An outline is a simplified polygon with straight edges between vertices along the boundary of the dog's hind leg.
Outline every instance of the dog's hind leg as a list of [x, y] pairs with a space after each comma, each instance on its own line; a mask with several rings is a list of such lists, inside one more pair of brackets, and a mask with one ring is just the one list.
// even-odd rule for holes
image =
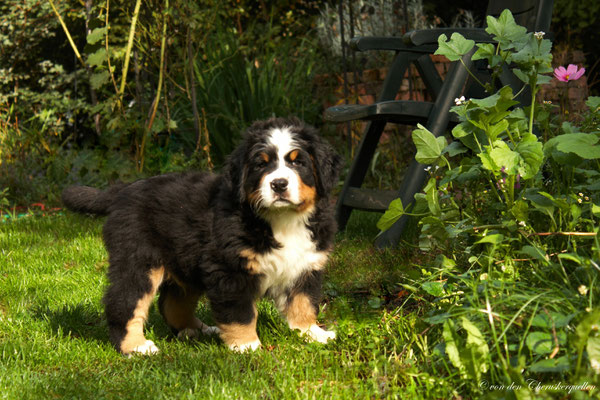
[[124, 354], [136, 353], [151, 354], [158, 352], [158, 349], [152, 341], [145, 338], [144, 333], [144, 325], [153, 299], [164, 278], [164, 267], [150, 269], [147, 273], [139, 272], [134, 276], [129, 277], [119, 276], [118, 280], [113, 278], [104, 298], [106, 315], [108, 321], [110, 338], [116, 348]]
[[200, 334], [210, 335], [219, 333], [219, 329], [214, 326], [210, 326], [205, 324], [195, 316], [195, 311], [201, 294], [189, 288], [184, 288], [172, 281], [167, 281], [160, 287], [159, 304], [160, 311], [168, 325], [172, 328], [179, 338], [187, 338], [196, 337]]

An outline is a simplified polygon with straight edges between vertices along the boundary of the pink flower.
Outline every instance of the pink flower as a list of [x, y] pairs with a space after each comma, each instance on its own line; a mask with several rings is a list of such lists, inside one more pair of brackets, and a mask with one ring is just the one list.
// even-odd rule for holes
[[585, 72], [585, 68], [579, 69], [575, 64], [569, 64], [566, 70], [562, 65], [554, 70], [554, 75], [559, 81], [566, 82], [576, 80], [581, 78]]

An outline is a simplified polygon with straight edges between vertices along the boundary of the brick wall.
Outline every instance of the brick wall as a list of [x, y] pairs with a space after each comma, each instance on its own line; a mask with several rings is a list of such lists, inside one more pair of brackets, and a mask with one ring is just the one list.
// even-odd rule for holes
[[[553, 78], [550, 83], [541, 87], [539, 98], [540, 101], [550, 101], [554, 104], [559, 105], [561, 101], [565, 102], [565, 107], [573, 114], [586, 109], [585, 102], [589, 95], [587, 81], [587, 77], [585, 74], [579, 80], [568, 82], [561, 82]], [[553, 53], [553, 67], [555, 68], [562, 65], [566, 67], [569, 64], [574, 64], [580, 67], [585, 64], [585, 58], [582, 51], [573, 51], [569, 52], [563, 51]], [[560, 111], [557, 107], [556, 112]]]
[[[348, 104], [370, 104], [376, 101], [378, 95], [381, 91], [385, 77], [387, 73], [387, 68], [365, 70], [361, 72], [351, 72], [347, 73]], [[588, 96], [587, 80], [585, 75], [578, 80], [567, 83], [553, 79], [548, 85], [543, 85], [537, 99], [539, 101], [551, 101], [555, 104], [560, 104], [561, 99], [566, 102], [568, 108], [572, 113], [585, 109], [584, 103]], [[343, 74], [338, 75], [322, 75], [315, 78], [317, 90], [320, 94], [320, 98], [324, 98], [324, 108], [345, 103], [343, 80]], [[431, 100], [427, 93], [415, 67], [411, 65], [410, 70], [406, 74], [396, 97], [397, 100]], [[582, 51], [573, 51], [571, 52], [555, 52], [554, 57], [554, 67], [571, 63], [581, 66], [586, 62]], [[433, 61], [441, 76], [445, 76], [451, 63], [444, 56], [436, 55], [431, 55]], [[366, 123], [353, 123], [353, 134], [360, 136]], [[338, 124], [338, 128], [341, 132], [345, 130], [345, 124]], [[391, 123], [386, 129], [389, 133], [395, 129]]]

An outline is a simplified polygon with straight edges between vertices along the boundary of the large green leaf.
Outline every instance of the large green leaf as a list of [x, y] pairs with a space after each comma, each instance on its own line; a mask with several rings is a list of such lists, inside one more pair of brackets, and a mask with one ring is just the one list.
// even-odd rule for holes
[[447, 154], [451, 157], [461, 154], [465, 153], [469, 150], [460, 142], [458, 141], [454, 141], [444, 148], [443, 153], [443, 154]]
[[493, 159], [489, 153], [485, 152], [477, 154], [482, 164], [483, 168], [488, 170], [491, 171], [500, 171], [500, 166], [496, 165]]
[[391, 227], [405, 212], [401, 199], [397, 198], [390, 203], [387, 210], [381, 217], [377, 223], [377, 228], [381, 230], [381, 231], [385, 231]]
[[[549, 140], [548, 143], [552, 143], [555, 144], [557, 150], [566, 153], [573, 153], [582, 158], [587, 159], [596, 159], [600, 158], [600, 146], [596, 145], [600, 139], [595, 134], [581, 133], [566, 133], [568, 134], [563, 134]], [[548, 144], [546, 145], [550, 146], [552, 145]]]
[[489, 96], [485, 98], [479, 99], [471, 99], [470, 101], [474, 104], [481, 108], [488, 109], [489, 109], [495, 106], [501, 98], [501, 96], [498, 92], [494, 94]]
[[461, 138], [473, 134], [473, 125], [468, 122], [465, 121], [455, 126], [452, 130], [452, 135], [456, 138]]
[[481, 239], [474, 243], [478, 244], [487, 243], [496, 245], [501, 243], [504, 239], [504, 235], [502, 234], [491, 234], [485, 236]]
[[467, 39], [459, 33], [456, 32], [451, 35], [450, 41], [445, 34], [440, 35], [438, 39], [438, 48], [434, 54], [439, 55], [443, 55], [447, 57], [450, 61], [456, 61], [466, 54], [475, 46], [475, 42], [473, 40]]
[[[498, 137], [500, 134], [506, 131], [509, 125], [508, 121], [505, 119], [501, 119], [499, 122], [494, 124], [490, 125], [486, 131], [486, 133], [488, 136], [490, 142], [494, 142]], [[505, 114], [508, 115], [508, 113]], [[501, 113], [504, 114], [506, 113]]]
[[531, 323], [532, 326], [545, 328], [549, 329], [553, 327], [558, 328], [562, 328], [566, 327], [576, 314], [570, 314], [566, 315], [556, 312], [551, 311], [547, 313], [543, 312], [536, 314]]
[[[511, 175], [515, 175], [517, 171], [521, 159], [520, 155], [516, 152], [510, 149], [506, 143], [502, 141], [498, 141], [494, 143], [495, 147], [489, 152], [489, 154], [495, 165], [501, 169], [507, 174]], [[494, 172], [500, 172], [498, 170]]]
[[482, 373], [487, 372], [487, 360], [489, 352], [489, 348], [485, 339], [485, 338], [479, 329], [470, 321], [466, 318], [462, 316], [461, 321], [463, 327], [467, 333], [466, 352], [467, 357], [464, 358], [464, 362], [471, 378], [478, 380], [480, 379]]
[[512, 14], [508, 9], [505, 9], [497, 19], [492, 16], [487, 16], [487, 27], [485, 30], [494, 37], [494, 40], [498, 41], [503, 46], [507, 48], [513, 47], [510, 42], [524, 42], [527, 38], [527, 31], [525, 27], [520, 26], [516, 23]]
[[97, 27], [99, 28], [95, 28], [87, 35], [86, 39], [88, 44], [92, 45], [98, 42], [104, 38], [108, 29], [105, 27]]
[[600, 337], [589, 337], [587, 343], [586, 348], [591, 368], [597, 373], [600, 373]]
[[586, 102], [585, 103], [590, 109], [590, 111], [595, 112], [600, 111], [600, 96], [590, 96]]
[[109, 75], [108, 71], [104, 70], [97, 73], [92, 74], [90, 78], [90, 83], [93, 88], [97, 90], [101, 88], [104, 84], [108, 83], [109, 79]]
[[412, 135], [414, 143], [417, 149], [417, 152], [415, 158], [420, 164], [431, 164], [438, 160], [447, 144], [446, 140], [443, 136], [437, 137], [436, 136], [420, 124], [418, 124], [418, 129], [414, 130]]
[[479, 48], [478, 49], [473, 55], [472, 59], [473, 61], [481, 59], [491, 59], [495, 54], [495, 46], [491, 43], [478, 43], [475, 45]]
[[566, 342], [566, 333], [562, 330], [558, 330], [556, 340], [553, 334], [549, 332], [536, 331], [529, 333], [526, 339], [526, 345], [533, 353], [543, 355], [552, 353], [556, 345], [556, 341], [557, 339], [560, 346]]
[[444, 322], [442, 334], [446, 345], [445, 348], [446, 353], [451, 363], [460, 371], [462, 376], [466, 372], [466, 368], [462, 362], [460, 355], [459, 348], [462, 348], [460, 341], [460, 338], [456, 332], [455, 325], [451, 318]]
[[532, 246], [528, 245], [524, 245], [520, 251], [520, 253], [524, 254], [530, 257], [542, 262], [542, 263], [547, 264], [549, 263], [549, 258], [545, 252], [537, 247]]
[[[593, 331], [597, 330], [597, 327], [600, 322], [600, 309], [596, 309], [591, 312], [585, 315], [582, 319], [577, 326], [575, 330], [575, 334], [573, 337], [573, 343], [576, 348], [578, 353], [581, 355], [583, 351], [587, 346], [590, 339], [595, 338]], [[592, 346], [595, 347], [597, 343], [592, 343]]]
[[538, 173], [539, 169], [543, 163], [544, 159], [543, 145], [538, 140], [537, 136], [530, 134], [525, 134], [515, 148], [515, 151], [519, 154], [521, 159], [519, 163], [518, 171], [521, 176], [521, 178], [525, 180], [533, 178]]
[[532, 364], [529, 368], [530, 371], [536, 373], [549, 372], [554, 373], [558, 373], [566, 371], [570, 369], [570, 364], [569, 360], [567, 356], [563, 356], [558, 358], [550, 359], [545, 359]]
[[426, 196], [428, 208], [432, 215], [439, 217], [441, 214], [441, 208], [439, 204], [438, 193], [437, 182], [435, 178], [431, 178], [428, 182], [424, 189]]
[[106, 62], [107, 58], [106, 52], [105, 48], [100, 48], [91, 54], [87, 57], [87, 64], [91, 66], [100, 66], [104, 64]]
[[440, 282], [426, 282], [421, 285], [422, 289], [432, 296], [439, 297], [443, 296], [444, 294], [443, 284]]
[[461, 323], [463, 328], [467, 335], [466, 343], [461, 339], [456, 330], [455, 325], [452, 319], [448, 319], [444, 322], [443, 329], [443, 336], [445, 343], [445, 350], [450, 362], [459, 370], [461, 377], [475, 380], [479, 380], [482, 374], [486, 372], [488, 368], [488, 362], [489, 349], [485, 338], [479, 329], [470, 321], [466, 318], [462, 316]]

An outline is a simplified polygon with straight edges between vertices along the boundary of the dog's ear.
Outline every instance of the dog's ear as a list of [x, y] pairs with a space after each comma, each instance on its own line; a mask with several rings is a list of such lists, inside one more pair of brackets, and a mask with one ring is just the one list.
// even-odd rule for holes
[[246, 164], [245, 155], [247, 151], [247, 141], [245, 138], [227, 158], [224, 169], [224, 173], [231, 184], [231, 188], [233, 193], [238, 196], [240, 202], [245, 201], [245, 195], [243, 187], [245, 180], [245, 176], [247, 172], [245, 166]]
[[317, 186], [317, 192], [320, 197], [327, 197], [333, 188], [338, 184], [338, 180], [342, 165], [342, 158], [331, 146], [320, 137], [316, 137], [312, 153], [314, 158], [316, 174], [318, 179]]
[[310, 125], [304, 123], [298, 119], [292, 119], [296, 128], [296, 133], [302, 142], [304, 142], [312, 159], [314, 172], [317, 179], [316, 187], [318, 196], [322, 198], [328, 197], [331, 191], [338, 183], [339, 176], [343, 163], [342, 157], [334, 150], [334, 148], [321, 137], [316, 129]]

